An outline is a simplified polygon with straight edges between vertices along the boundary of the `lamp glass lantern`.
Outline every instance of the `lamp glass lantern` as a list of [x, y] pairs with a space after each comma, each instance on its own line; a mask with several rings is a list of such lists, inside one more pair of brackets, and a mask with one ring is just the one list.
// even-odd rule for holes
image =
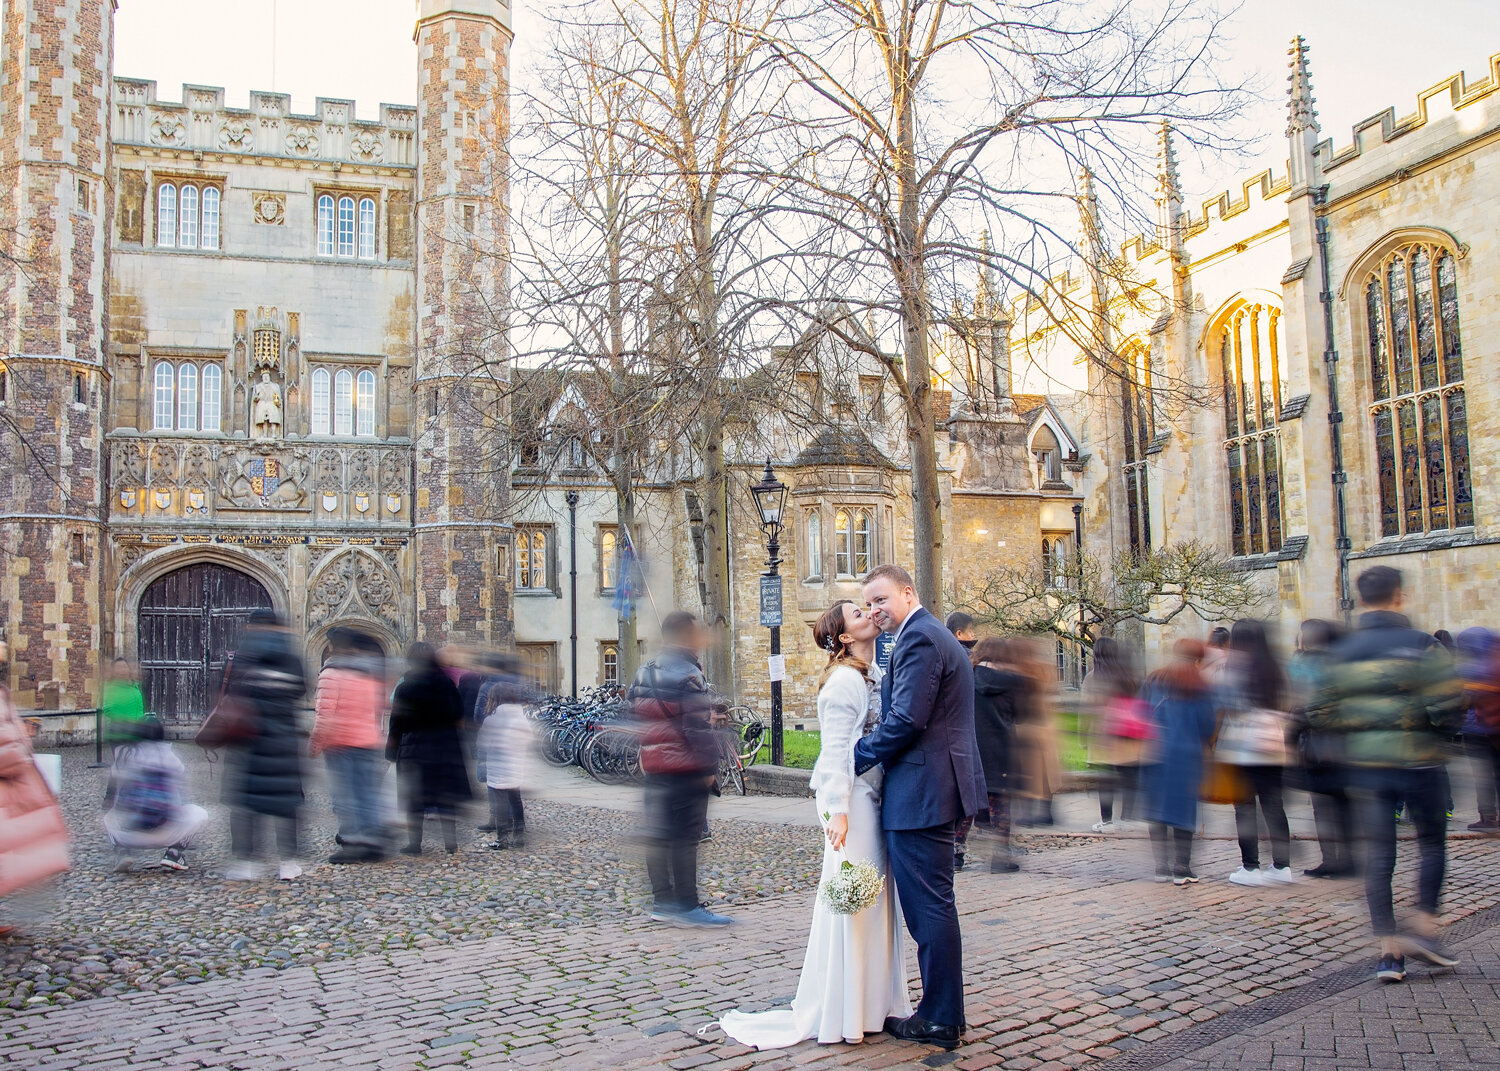
[[771, 461], [768, 457], [762, 478], [750, 487], [758, 510], [762, 529], [773, 536], [779, 534], [783, 527], [784, 508], [788, 487], [776, 478]]

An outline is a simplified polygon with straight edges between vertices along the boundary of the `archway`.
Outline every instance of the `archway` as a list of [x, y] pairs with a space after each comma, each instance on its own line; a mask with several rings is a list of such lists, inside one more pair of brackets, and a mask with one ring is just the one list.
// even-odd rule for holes
[[229, 654], [236, 648], [246, 620], [255, 609], [273, 609], [271, 596], [260, 582], [243, 572], [217, 563], [203, 562], [177, 569], [154, 580], [140, 597], [137, 616], [138, 658], [146, 709], [168, 722], [199, 721], [213, 706]]

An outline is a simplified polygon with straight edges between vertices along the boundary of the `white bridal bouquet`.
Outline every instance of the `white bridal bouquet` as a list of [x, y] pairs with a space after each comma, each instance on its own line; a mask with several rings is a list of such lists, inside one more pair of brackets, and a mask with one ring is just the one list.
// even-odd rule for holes
[[855, 915], [872, 906], [884, 890], [885, 879], [870, 861], [854, 863], [846, 859], [841, 862], [838, 873], [822, 885], [822, 896], [830, 910], [840, 915]]

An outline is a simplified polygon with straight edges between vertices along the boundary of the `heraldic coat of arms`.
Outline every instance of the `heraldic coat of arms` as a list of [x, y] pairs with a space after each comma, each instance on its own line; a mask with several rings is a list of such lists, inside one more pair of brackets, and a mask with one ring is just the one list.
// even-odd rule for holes
[[280, 463], [276, 458], [267, 457], [251, 459], [246, 463], [244, 471], [249, 478], [252, 492], [263, 499], [275, 492], [280, 482]]

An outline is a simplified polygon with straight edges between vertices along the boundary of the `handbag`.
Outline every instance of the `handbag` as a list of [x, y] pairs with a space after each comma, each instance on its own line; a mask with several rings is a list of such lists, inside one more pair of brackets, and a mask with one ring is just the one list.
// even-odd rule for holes
[[1243, 775], [1237, 766], [1210, 757], [1205, 762], [1199, 793], [1201, 802], [1216, 804], [1234, 804], [1247, 799], [1249, 795], [1248, 788]]
[[1252, 708], [1232, 713], [1226, 717], [1219, 733], [1213, 756], [1223, 762], [1239, 765], [1286, 765], [1287, 749], [1286, 743], [1287, 719], [1281, 712], [1265, 708]]
[[251, 702], [234, 694], [226, 693], [219, 700], [195, 735], [195, 743], [208, 750], [214, 750], [243, 743], [253, 737], [255, 726], [255, 713]]
[[1155, 727], [1150, 717], [1148, 702], [1135, 697], [1121, 696], [1109, 700], [1105, 714], [1105, 730], [1108, 735], [1129, 740], [1149, 740], [1155, 735]]

